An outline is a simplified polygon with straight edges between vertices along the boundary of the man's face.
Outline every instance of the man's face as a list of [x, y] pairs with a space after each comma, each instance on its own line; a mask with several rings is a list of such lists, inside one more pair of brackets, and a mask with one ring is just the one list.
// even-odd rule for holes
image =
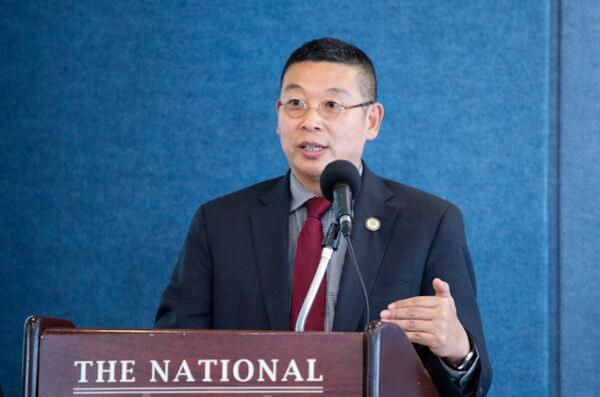
[[[366, 107], [343, 110], [335, 119], [323, 118], [315, 108], [309, 108], [301, 118], [291, 118], [283, 108], [278, 108], [278, 125], [277, 129], [284, 154], [295, 177], [306, 186], [318, 180], [325, 166], [334, 160], [340, 159], [349, 160], [359, 168], [365, 142], [376, 137], [383, 114], [383, 108], [379, 103]], [[326, 99], [334, 100], [346, 106], [350, 106], [372, 100], [363, 96], [359, 88], [359, 68], [339, 63], [305, 61], [291, 65], [284, 75], [280, 96], [280, 103], [285, 104], [291, 99], [301, 99], [310, 107], [317, 106]]]

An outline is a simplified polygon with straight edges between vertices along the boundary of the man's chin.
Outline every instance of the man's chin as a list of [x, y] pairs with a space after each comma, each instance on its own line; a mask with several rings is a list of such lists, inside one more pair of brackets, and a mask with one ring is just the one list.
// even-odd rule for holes
[[314, 165], [310, 167], [300, 167], [292, 168], [292, 172], [297, 179], [304, 180], [309, 180], [318, 181], [324, 169], [327, 164], [318, 165], [318, 166]]
[[319, 177], [322, 172], [327, 165], [335, 159], [329, 157], [325, 158], [322, 158], [311, 160], [302, 159], [304, 160], [294, 164], [294, 168], [299, 172], [308, 176]]

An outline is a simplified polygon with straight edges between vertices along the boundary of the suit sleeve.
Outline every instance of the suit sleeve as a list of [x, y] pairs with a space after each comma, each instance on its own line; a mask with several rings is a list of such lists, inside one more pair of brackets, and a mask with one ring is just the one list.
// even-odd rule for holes
[[204, 205], [197, 210], [193, 219], [184, 244], [168, 285], [164, 291], [160, 300], [155, 322], [155, 328], [212, 328], [213, 284], [213, 268], [208, 241]]
[[452, 382], [447, 371], [443, 367], [440, 360], [427, 347], [419, 346], [417, 350], [423, 362], [443, 396], [482, 396], [486, 394], [490, 386], [492, 375], [492, 370], [487, 351], [479, 312], [476, 300], [476, 288], [475, 277], [470, 254], [466, 240], [462, 215], [457, 207], [450, 205], [442, 217], [429, 251], [421, 289], [422, 295], [435, 295], [432, 284], [434, 278], [439, 277], [450, 284], [450, 291], [455, 302], [459, 319], [479, 352], [479, 363], [471, 379], [464, 389]]

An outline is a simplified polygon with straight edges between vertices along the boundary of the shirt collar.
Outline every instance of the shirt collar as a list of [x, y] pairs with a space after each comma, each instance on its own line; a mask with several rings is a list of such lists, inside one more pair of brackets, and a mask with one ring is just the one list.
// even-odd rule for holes
[[[303, 205], [309, 200], [314, 197], [317, 197], [312, 192], [304, 187], [301, 182], [296, 179], [294, 175], [290, 171], [290, 190], [292, 198], [290, 205], [290, 213], [295, 211]], [[363, 168], [362, 161], [359, 168], [359, 173], [362, 177]]]
[[300, 207], [307, 201], [316, 196], [312, 192], [305, 188], [295, 177], [292, 172], [290, 175], [290, 190], [292, 198], [290, 206], [290, 212], [294, 212]]

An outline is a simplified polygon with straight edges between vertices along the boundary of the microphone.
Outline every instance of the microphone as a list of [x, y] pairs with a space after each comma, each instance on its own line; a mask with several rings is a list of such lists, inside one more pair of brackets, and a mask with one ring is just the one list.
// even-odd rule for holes
[[325, 197], [333, 203], [335, 220], [339, 223], [340, 230], [346, 241], [351, 260], [354, 266], [361, 289], [365, 306], [364, 312], [365, 318], [365, 331], [367, 328], [370, 317], [369, 300], [367, 290], [358, 263], [351, 240], [353, 211], [352, 210], [352, 197], [358, 195], [361, 187], [361, 178], [358, 170], [353, 163], [345, 160], [335, 160], [327, 165], [321, 175], [320, 182], [321, 191]]
[[349, 161], [345, 160], [335, 160], [327, 165], [321, 175], [320, 180], [320, 185], [323, 196], [333, 203], [334, 215], [340, 226], [340, 230], [345, 237], [351, 236], [352, 231], [352, 220], [353, 216], [352, 205], [352, 197], [359, 193], [361, 186], [361, 177], [355, 165]]
[[[361, 179], [358, 170], [351, 162], [344, 160], [335, 160], [327, 165], [320, 176], [320, 187], [324, 197], [333, 203], [335, 221], [330, 226], [322, 242], [323, 247], [320, 261], [296, 321], [295, 329], [298, 333], [304, 331], [306, 321], [334, 251], [338, 249], [338, 239], [340, 230], [345, 237], [349, 246], [350, 254], [355, 265], [364, 295], [366, 291], [356, 260], [350, 240], [350, 235], [352, 231], [352, 193], [356, 194], [360, 191]], [[367, 305], [367, 320], [368, 318], [368, 303]]]

